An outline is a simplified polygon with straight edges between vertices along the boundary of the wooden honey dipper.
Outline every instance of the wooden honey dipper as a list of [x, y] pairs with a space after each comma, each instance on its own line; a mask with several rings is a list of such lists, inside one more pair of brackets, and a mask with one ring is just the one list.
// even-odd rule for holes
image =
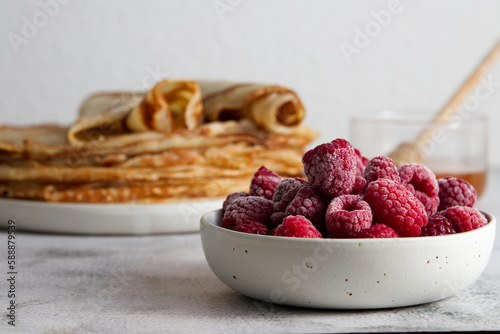
[[[458, 111], [459, 107], [484, 75], [491, 67], [500, 55], [500, 39], [495, 46], [483, 60], [475, 70], [462, 85], [458, 90], [432, 120], [432, 124], [439, 124], [447, 121]], [[424, 159], [424, 155], [421, 148], [432, 139], [439, 129], [436, 127], [430, 127], [420, 132], [416, 138], [412, 141], [402, 143], [392, 152], [388, 156], [393, 159], [398, 166], [403, 164], [412, 162], [417, 163], [423, 163]]]

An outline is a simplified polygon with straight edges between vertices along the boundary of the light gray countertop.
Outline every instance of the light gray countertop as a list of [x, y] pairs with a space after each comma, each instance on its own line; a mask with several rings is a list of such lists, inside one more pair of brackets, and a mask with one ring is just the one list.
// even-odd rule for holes
[[[295, 308], [262, 303], [235, 292], [218, 280], [205, 261], [198, 233], [127, 237], [56, 235], [18, 232], [17, 236], [16, 327], [9, 326], [5, 317], [8, 298], [6, 235], [4, 230], [1, 239], [0, 261], [3, 271], [0, 287], [0, 306], [3, 310], [0, 333], [102, 333], [106, 332], [129, 333], [279, 333], [338, 332], [456, 331], [500, 330], [500, 233], [497, 233], [495, 246], [489, 264], [480, 278], [470, 287], [456, 296], [440, 301], [424, 305], [384, 310], [342, 311]], [[486, 193], [477, 204], [478, 208], [500, 218], [500, 169], [491, 173]]]

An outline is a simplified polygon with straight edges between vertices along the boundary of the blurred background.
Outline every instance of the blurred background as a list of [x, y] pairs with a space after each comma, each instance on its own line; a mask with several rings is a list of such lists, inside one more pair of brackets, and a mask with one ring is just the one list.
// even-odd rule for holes
[[[277, 83], [295, 89], [308, 109], [305, 123], [322, 133], [317, 143], [348, 136], [349, 116], [362, 111], [381, 109], [439, 109], [467, 77], [500, 37], [500, 2], [453, 0], [431, 2], [396, 0], [359, 1], [295, 0], [151, 0], [147, 1], [115, 0], [102, 1], [98, 0], [11, 0], [2, 2], [0, 8], [0, 124], [22, 125], [44, 123], [68, 124], [75, 119], [80, 102], [89, 94], [103, 90], [144, 91], [163, 78], [221, 79], [249, 82]], [[500, 62], [484, 79], [481, 97], [470, 109], [490, 117], [490, 162], [493, 167], [500, 167], [500, 153], [496, 146], [500, 141], [500, 134], [495, 130], [500, 124]]]

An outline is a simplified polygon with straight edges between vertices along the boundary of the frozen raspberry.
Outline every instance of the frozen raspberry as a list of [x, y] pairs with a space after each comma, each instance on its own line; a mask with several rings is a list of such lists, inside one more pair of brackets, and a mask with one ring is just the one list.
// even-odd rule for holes
[[297, 188], [301, 185], [305, 183], [307, 183], [307, 181], [299, 178], [285, 178], [276, 186], [274, 194], [272, 199], [276, 204], [276, 202], [280, 202], [284, 195], [291, 190], [295, 188]]
[[263, 166], [257, 170], [252, 179], [250, 184], [249, 195], [254, 196], [259, 196], [271, 200], [273, 196], [276, 187], [284, 178]]
[[275, 227], [282, 223], [283, 219], [286, 217], [285, 212], [286, 209], [290, 203], [295, 197], [301, 185], [307, 183], [306, 180], [289, 178], [284, 180], [276, 187], [274, 196], [273, 197], [274, 207], [274, 211], [270, 218], [271, 222], [271, 227]]
[[381, 178], [388, 179], [393, 181], [400, 182], [400, 179], [397, 166], [394, 161], [390, 158], [386, 156], [378, 156], [368, 161], [363, 176], [366, 180], [367, 184]]
[[321, 192], [310, 184], [307, 183], [300, 186], [294, 198], [287, 207], [285, 211], [285, 217], [290, 215], [295, 216], [300, 215], [306, 218], [322, 233], [326, 234], [327, 231], [324, 219], [328, 201]]
[[357, 195], [361, 194], [363, 190], [366, 185], [367, 181], [361, 176], [356, 176], [355, 181], [352, 192], [350, 193], [353, 195]]
[[421, 227], [427, 225], [427, 216], [424, 205], [408, 190], [401, 184], [391, 180], [385, 179], [379, 179], [369, 183], [366, 189], [363, 199], [368, 202], [372, 210], [374, 221], [385, 224], [394, 229], [400, 237], [414, 237], [420, 235], [421, 231]]
[[302, 216], [289, 216], [284, 219], [282, 224], [281, 224], [271, 231], [271, 235], [278, 236], [292, 237], [309, 238], [322, 238], [321, 234], [308, 219]]
[[433, 215], [437, 210], [439, 203], [439, 188], [437, 180], [434, 173], [427, 167], [421, 164], [412, 163], [402, 165], [399, 169], [399, 175], [402, 183], [424, 206], [428, 216]]
[[362, 176], [364, 172], [366, 166], [369, 160], [365, 157], [363, 157], [358, 149], [354, 149], [356, 156], [356, 176]]
[[488, 222], [485, 216], [480, 212], [476, 209], [468, 207], [460, 206], [455, 206], [446, 209], [442, 214], [445, 217], [451, 222], [457, 233], [464, 232], [476, 229], [483, 226], [487, 224]]
[[304, 166], [304, 171], [310, 183], [321, 191], [331, 199], [340, 195], [351, 193], [355, 182], [356, 172], [356, 154], [350, 143], [343, 139], [336, 139], [330, 143], [326, 143], [318, 146], [304, 154], [302, 159]]
[[240, 232], [262, 235], [268, 235], [269, 231], [267, 226], [261, 223], [253, 221], [247, 220], [242, 222], [235, 225], [233, 229], [234, 230]]
[[334, 198], [327, 207], [326, 216], [326, 225], [331, 238], [355, 237], [359, 231], [369, 228], [372, 224], [372, 211], [368, 203], [362, 200], [359, 195], [344, 195]]
[[444, 210], [450, 207], [455, 206], [462, 206], [473, 207], [477, 199], [477, 193], [475, 189], [471, 184], [464, 180], [453, 177], [446, 177], [438, 180], [439, 190], [439, 196], [440, 202], [438, 208], [439, 211]]
[[435, 215], [428, 218], [428, 223], [422, 229], [420, 236], [432, 236], [452, 234], [456, 233], [456, 232], [452, 224], [448, 219], [443, 216], [439, 215]]
[[232, 229], [235, 225], [247, 220], [259, 222], [267, 225], [270, 215], [272, 214], [274, 205], [272, 201], [258, 196], [248, 196], [246, 197], [240, 197], [235, 199], [227, 208], [223, 216], [221, 223], [221, 227]]
[[227, 208], [236, 198], [249, 196], [249, 194], [245, 192], [234, 192], [228, 195], [223, 203], [222, 209], [223, 207], [223, 212], [225, 212]]
[[399, 237], [395, 230], [388, 226], [380, 223], [378, 224], [373, 225], [367, 229], [362, 230], [356, 234], [356, 238], [395, 238]]

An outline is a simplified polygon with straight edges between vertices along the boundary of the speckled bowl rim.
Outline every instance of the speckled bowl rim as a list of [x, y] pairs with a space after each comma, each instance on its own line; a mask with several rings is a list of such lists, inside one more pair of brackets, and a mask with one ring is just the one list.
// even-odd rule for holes
[[429, 242], [431, 243], [435, 242], [440, 243], [449, 240], [456, 240], [462, 238], [468, 238], [476, 234], [481, 234], [491, 232], [496, 233], [496, 218], [492, 215], [483, 211], [479, 211], [488, 219], [488, 224], [472, 231], [463, 232], [449, 235], [435, 236], [387, 238], [307, 238], [296, 238], [245, 233], [227, 229], [220, 226], [220, 221], [213, 222], [209, 221], [212, 216], [222, 216], [222, 208], [205, 213], [200, 220], [200, 227], [201, 233], [204, 233], [202, 226], [212, 231], [222, 233], [232, 237], [250, 241], [252, 240], [262, 242], [283, 243], [287, 244], [291, 243], [296, 244], [305, 243], [316, 244], [321, 243], [348, 244], [358, 244], [361, 242], [365, 244], [403, 244], [405, 245], [415, 243]]

